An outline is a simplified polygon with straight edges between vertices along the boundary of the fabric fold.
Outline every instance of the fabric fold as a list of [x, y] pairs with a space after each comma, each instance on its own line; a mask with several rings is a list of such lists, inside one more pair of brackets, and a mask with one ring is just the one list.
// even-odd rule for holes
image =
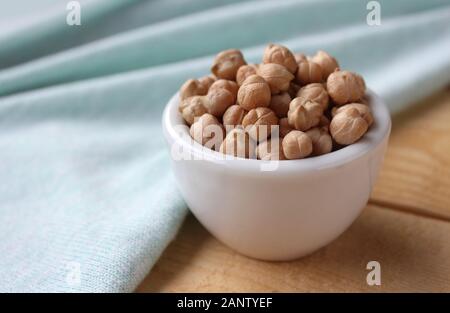
[[[266, 1], [251, 2], [232, 4], [172, 19], [118, 34], [63, 52], [52, 55], [0, 72], [0, 95], [60, 83], [95, 77], [164, 64], [209, 55], [230, 47], [243, 48], [264, 44], [275, 39], [281, 41], [294, 37], [311, 37], [324, 32], [334, 31], [354, 25], [361, 25], [366, 29], [371, 28], [366, 25], [366, 3], [358, 0], [293, 1]], [[448, 11], [449, 1], [435, 0], [428, 1], [426, 6], [420, 1], [398, 0], [400, 1], [381, 1], [383, 10], [383, 20], [401, 19], [406, 15], [424, 14], [429, 10]], [[420, 30], [420, 26], [413, 26], [410, 30], [411, 35], [415, 29]], [[448, 23], [442, 26], [448, 29]], [[377, 30], [383, 33], [383, 27]]]

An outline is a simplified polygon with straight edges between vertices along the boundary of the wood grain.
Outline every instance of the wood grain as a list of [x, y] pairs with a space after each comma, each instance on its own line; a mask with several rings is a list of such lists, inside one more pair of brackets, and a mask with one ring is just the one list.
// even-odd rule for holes
[[410, 211], [422, 215], [435, 217], [450, 221], [450, 88], [420, 103], [408, 111], [393, 118], [393, 127], [387, 152], [383, 167], [371, 198], [372, 203], [383, 205], [398, 209]]
[[[335, 291], [339, 292], [360, 291], [450, 291], [450, 223], [369, 205], [353, 225], [333, 243], [310, 256], [291, 262], [267, 262], [251, 259], [238, 254], [216, 240], [191, 216], [188, 217], [178, 237], [169, 247], [151, 272], [138, 289], [139, 292], [214, 292], [313, 291]], [[371, 259], [381, 263], [381, 286], [368, 286], [366, 282], [366, 265]]]

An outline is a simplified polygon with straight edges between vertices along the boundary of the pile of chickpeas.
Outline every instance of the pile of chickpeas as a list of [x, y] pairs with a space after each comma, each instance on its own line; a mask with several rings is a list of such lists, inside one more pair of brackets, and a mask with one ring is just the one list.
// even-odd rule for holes
[[366, 86], [363, 78], [356, 73], [340, 69], [336, 59], [324, 51], [318, 51], [315, 55], [310, 57], [300, 53], [294, 54], [286, 47], [276, 44], [270, 44], [265, 48], [262, 64], [247, 64], [241, 51], [235, 49], [225, 50], [216, 55], [211, 69], [212, 75], [186, 81], [182, 86], [179, 93], [180, 98], [179, 111], [190, 129], [190, 134], [194, 140], [208, 148], [241, 158], [257, 158], [263, 160], [282, 160], [297, 159], [325, 154], [354, 143], [363, 137], [373, 122], [372, 113], [365, 97]]

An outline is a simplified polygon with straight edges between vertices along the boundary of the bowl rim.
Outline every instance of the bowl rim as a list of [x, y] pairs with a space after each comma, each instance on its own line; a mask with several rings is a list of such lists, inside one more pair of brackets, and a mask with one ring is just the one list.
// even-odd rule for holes
[[[302, 159], [275, 161], [266, 161], [254, 159], [236, 158], [230, 158], [219, 152], [206, 148], [192, 139], [189, 134], [189, 128], [185, 123], [178, 109], [179, 99], [178, 92], [171, 97], [164, 110], [162, 118], [162, 125], [164, 134], [170, 150], [171, 146], [175, 143], [196, 160], [202, 160], [215, 165], [224, 167], [227, 170], [237, 170], [245, 172], [257, 173], [266, 173], [274, 175], [290, 173], [307, 172], [313, 172], [338, 167], [355, 160], [361, 158], [377, 148], [390, 133], [391, 127], [391, 119], [389, 111], [383, 100], [371, 90], [367, 88], [366, 95], [369, 99], [374, 121], [367, 133], [360, 140], [353, 144], [327, 154]], [[276, 162], [277, 166], [275, 170], [261, 170], [261, 165], [270, 163]]]

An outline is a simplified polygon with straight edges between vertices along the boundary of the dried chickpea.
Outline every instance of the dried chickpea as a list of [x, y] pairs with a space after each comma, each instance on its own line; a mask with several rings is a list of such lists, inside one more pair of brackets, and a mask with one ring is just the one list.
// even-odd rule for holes
[[180, 100], [183, 100], [190, 97], [195, 96], [202, 95], [206, 95], [208, 91], [208, 89], [206, 85], [200, 81], [196, 79], [189, 79], [182, 85], [179, 92]]
[[253, 140], [257, 141], [261, 141], [266, 140], [269, 135], [271, 134], [273, 126], [278, 125], [278, 119], [274, 112], [270, 109], [265, 107], [259, 107], [249, 111], [244, 117], [242, 121], [242, 125], [248, 133]]
[[323, 114], [323, 110], [321, 104], [317, 102], [309, 100], [304, 100], [301, 98], [295, 98], [290, 102], [290, 107], [288, 113], [288, 119], [289, 125], [297, 130], [305, 131], [309, 129], [318, 125], [320, 121]]
[[295, 60], [297, 64], [303, 61], [306, 61], [307, 59], [306, 55], [302, 53], [295, 53], [294, 56]]
[[231, 128], [240, 125], [242, 125], [242, 121], [244, 117], [247, 112], [239, 105], [231, 105], [225, 112], [223, 116], [223, 123], [227, 128]]
[[225, 89], [229, 91], [233, 96], [233, 104], [236, 103], [237, 97], [238, 88], [239, 88], [236, 82], [228, 80], [222, 79], [217, 79], [210, 87], [208, 93], [209, 93], [216, 89]]
[[313, 148], [312, 146], [312, 142], [309, 136], [305, 133], [297, 130], [293, 130], [284, 137], [282, 141], [282, 146], [284, 154], [287, 159], [300, 159], [309, 156], [312, 152]]
[[340, 107], [334, 107], [331, 112], [333, 118], [336, 114], [337, 114], [346, 110], [350, 108], [354, 108], [358, 110], [358, 111], [368, 124], [369, 128], [373, 123], [374, 119], [370, 109], [368, 105], [363, 104], [359, 103], [349, 103], [351, 104], [347, 104]]
[[215, 56], [214, 62], [211, 68], [211, 72], [217, 77], [222, 79], [233, 80], [233, 82], [236, 78], [236, 74], [240, 66], [247, 64], [246, 63], [242, 54], [240, 50], [234, 49], [230, 49], [221, 52]]
[[238, 102], [244, 109], [248, 111], [257, 107], [266, 107], [270, 104], [271, 95], [270, 88], [267, 82], [261, 77], [257, 75], [252, 75], [247, 78], [239, 89], [237, 98]]
[[328, 132], [328, 128], [326, 127], [316, 127], [307, 131], [306, 133], [311, 139], [313, 147], [312, 155], [316, 156], [328, 153], [332, 151], [332, 139], [329, 133]]
[[224, 113], [228, 107], [234, 104], [234, 97], [232, 93], [225, 89], [217, 89], [208, 93], [206, 97], [209, 101], [205, 102], [208, 113], [209, 113], [217, 117], [222, 117]]
[[297, 63], [295, 58], [292, 52], [287, 48], [281, 45], [275, 44], [269, 44], [266, 48], [264, 52], [263, 59], [263, 64], [273, 63], [281, 65], [285, 67], [289, 71], [295, 75], [297, 68]]
[[329, 97], [327, 92], [323, 84], [317, 83], [313, 83], [307, 85], [303, 87], [298, 91], [296, 96], [305, 100], [309, 100], [317, 102], [321, 104], [322, 108], [324, 111], [328, 108], [329, 102]]
[[257, 75], [258, 66], [254, 64], [247, 64], [249, 65], [244, 65], [240, 67], [239, 68], [236, 75], [236, 81], [239, 86], [241, 86], [245, 80], [247, 78], [252, 75]]
[[214, 150], [218, 150], [223, 140], [225, 132], [222, 126], [215, 116], [208, 113], [205, 113], [200, 117], [191, 125], [190, 130], [190, 134], [193, 139], [206, 147]]
[[258, 74], [269, 84], [270, 88], [272, 94], [277, 94], [283, 91], [287, 91], [289, 89], [290, 83], [294, 78], [294, 75], [290, 72], [283, 66], [278, 64], [272, 63], [267, 64], [261, 64], [258, 68]]
[[228, 107], [233, 104], [233, 95], [229, 91], [225, 89], [221, 89], [217, 88], [217, 89], [211, 91], [205, 96], [194, 96], [183, 100], [180, 104], [179, 109], [188, 125], [191, 125], [194, 121], [194, 117], [199, 117], [205, 113], [209, 113], [217, 117], [221, 117]]
[[332, 119], [330, 125], [330, 132], [334, 140], [338, 143], [342, 145], [348, 145], [353, 143], [360, 139], [366, 132], [368, 128], [368, 123], [362, 116], [358, 110], [354, 108], [349, 108], [335, 115]]
[[251, 140], [249, 136], [243, 129], [239, 128], [235, 128], [228, 133], [225, 138], [220, 147], [220, 152], [238, 157], [245, 158], [254, 158], [255, 148], [255, 143]]
[[316, 63], [312, 61], [308, 60], [305, 60], [298, 63], [298, 69], [296, 74], [296, 78], [298, 82], [302, 85], [304, 85], [312, 83], [319, 83], [322, 81], [323, 77], [321, 66]]
[[282, 142], [279, 138], [278, 140], [274, 139], [269, 139], [269, 140], [262, 142], [257, 146], [256, 151], [256, 155], [258, 159], [267, 161], [272, 160], [286, 160], [283, 150], [282, 146]]
[[365, 84], [363, 78], [359, 75], [355, 73], [348, 71], [339, 71], [334, 72], [330, 74], [327, 80], [327, 90], [329, 95], [332, 99], [337, 105], [341, 105], [357, 101], [364, 97], [365, 91]]
[[207, 100], [206, 96], [194, 96], [185, 99], [180, 103], [179, 110], [183, 118], [189, 126], [193, 124], [196, 117], [199, 117], [208, 112], [207, 111], [205, 103]]
[[279, 137], [283, 138], [284, 137], [291, 131], [294, 129], [289, 125], [288, 120], [288, 118], [282, 118], [280, 119], [279, 120]]
[[198, 79], [198, 81], [206, 87], [207, 91], [208, 91], [211, 86], [216, 80], [216, 78], [212, 76], [205, 76]]
[[336, 59], [324, 51], [320, 50], [310, 59], [314, 62], [320, 65], [322, 70], [323, 80], [327, 81], [326, 80], [330, 74], [334, 72], [335, 70], [339, 68], [339, 65]]
[[278, 118], [282, 118], [287, 116], [287, 113], [289, 109], [289, 105], [291, 101], [291, 98], [288, 92], [283, 92], [277, 95], [272, 95], [270, 103], [268, 107], [274, 111]]

